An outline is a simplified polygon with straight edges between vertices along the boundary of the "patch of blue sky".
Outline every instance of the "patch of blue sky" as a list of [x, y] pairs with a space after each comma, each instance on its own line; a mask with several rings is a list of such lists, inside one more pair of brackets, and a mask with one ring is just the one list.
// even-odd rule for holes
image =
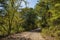
[[[29, 8], [34, 8], [34, 7], [36, 4], [38, 0], [25, 0], [28, 2], [27, 5]], [[23, 9], [25, 7], [26, 7], [24, 2], [23, 1], [21, 5]], [[0, 9], [3, 9], [3, 7], [0, 7]]]
[[5, 8], [1, 7], [0, 6], [0, 10]]
[[[25, 0], [28, 2], [27, 5], [29, 8], [34, 8], [38, 0]], [[24, 8], [25, 7], [26, 7], [24, 2], [22, 2], [21, 6]]]

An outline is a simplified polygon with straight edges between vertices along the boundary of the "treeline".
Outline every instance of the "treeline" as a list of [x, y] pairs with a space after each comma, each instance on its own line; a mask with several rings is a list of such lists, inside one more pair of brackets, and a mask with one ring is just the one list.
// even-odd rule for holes
[[[38, 1], [34, 8], [28, 8], [27, 6], [27, 2], [24, 0], [0, 0], [0, 6], [3, 7], [0, 11], [0, 35], [8, 35], [20, 32], [27, 30], [31, 30], [39, 27], [41, 28], [43, 34], [47, 36], [47, 35], [53, 37], [57, 39], [55, 40], [59, 40], [60, 38], [60, 0], [38, 0]], [[25, 8], [21, 8], [21, 5], [22, 1], [25, 3], [26, 7]]]
[[40, 25], [42, 28], [42, 33], [47, 36], [47, 35], [52, 37], [55, 38], [57, 39], [55, 40], [60, 40], [60, 0], [39, 0], [37, 4], [36, 5], [35, 10], [36, 8], [36, 13], [39, 14], [37, 15], [41, 17], [40, 24]]
[[25, 4], [26, 5], [27, 5], [27, 3], [25, 0], [0, 0], [0, 8], [1, 6], [0, 13], [0, 36], [4, 36], [12, 34], [21, 32], [31, 30], [37, 28], [35, 21], [36, 21], [36, 15], [33, 8], [28, 8], [27, 6], [25, 8], [21, 8], [21, 3], [24, 2]]

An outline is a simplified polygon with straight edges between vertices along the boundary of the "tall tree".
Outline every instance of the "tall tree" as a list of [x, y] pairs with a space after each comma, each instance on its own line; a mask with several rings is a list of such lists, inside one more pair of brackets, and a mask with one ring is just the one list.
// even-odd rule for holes
[[[45, 31], [46, 32], [46, 34], [50, 34], [51, 36], [54, 36], [57, 37], [57, 36], [54, 35], [54, 32], [56, 35], [60, 35], [59, 33], [60, 33], [60, 30], [59, 29], [60, 27], [59, 27], [60, 26], [60, 21], [59, 20], [60, 20], [60, 8], [59, 7], [60, 7], [60, 0], [39, 0], [39, 2], [36, 5], [35, 9], [36, 9], [36, 12], [38, 15], [39, 16], [43, 18], [41, 20], [40, 22], [41, 22], [41, 25], [43, 23], [44, 25], [42, 27], [45, 26], [46, 28], [44, 28], [45, 30], [43, 32]], [[45, 24], [47, 23], [50, 27], [47, 27]], [[59, 31], [59, 32], [58, 31]], [[59, 37], [59, 36], [58, 37]]]
[[[22, 1], [24, 1], [26, 3], [25, 0], [0, 0], [1, 3], [1, 5], [4, 5], [2, 6], [4, 8], [4, 11], [3, 10], [0, 12], [1, 13], [1, 12], [4, 12], [5, 14], [2, 14], [4, 15], [3, 18], [1, 21], [3, 20], [4, 21], [3, 23], [5, 24], [2, 25], [4, 26], [4, 29], [2, 29], [7, 31], [4, 31], [5, 32], [4, 34], [6, 33], [6, 34], [8, 33], [8, 35], [11, 34], [12, 31], [13, 29], [15, 32], [17, 31], [18, 32], [19, 30], [17, 30], [18, 29], [18, 27], [20, 24], [21, 21], [20, 20], [22, 19], [20, 18], [20, 13], [18, 12], [19, 7], [21, 6]], [[6, 11], [6, 13], [4, 11]], [[17, 19], [19, 19], [17, 20]], [[5, 23], [4, 22], [5, 22]], [[3, 32], [3, 31], [2, 32]], [[7, 33], [6, 32], [7, 32]]]
[[36, 14], [34, 13], [34, 9], [32, 8], [23, 8], [25, 9], [21, 9], [23, 10], [21, 11], [23, 15], [24, 16], [22, 16], [25, 20], [23, 24], [23, 28], [27, 29], [25, 30], [30, 30], [38, 27], [36, 26], [35, 22], [36, 18]]

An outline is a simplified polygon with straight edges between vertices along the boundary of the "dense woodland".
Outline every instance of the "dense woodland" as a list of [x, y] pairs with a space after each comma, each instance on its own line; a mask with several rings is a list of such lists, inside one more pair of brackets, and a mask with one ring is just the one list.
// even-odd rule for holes
[[[2, 7], [2, 9], [0, 9], [0, 36], [5, 36], [16, 33], [20, 33], [20, 32], [32, 30], [37, 28], [41, 28], [41, 32], [43, 35], [44, 37], [44, 35], [49, 36], [56, 38], [56, 40], [60, 40], [60, 0], [38, 0], [38, 1], [34, 8], [31, 8], [27, 7], [27, 1], [25, 0], [0, 0], [0, 7]], [[24, 8], [23, 9], [21, 5], [22, 1], [24, 2], [26, 7]]]

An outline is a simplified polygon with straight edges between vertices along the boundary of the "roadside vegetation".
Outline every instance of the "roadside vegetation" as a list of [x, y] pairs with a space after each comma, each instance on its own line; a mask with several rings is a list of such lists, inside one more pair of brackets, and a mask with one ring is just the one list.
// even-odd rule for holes
[[[39, 0], [37, 4], [35, 9], [36, 9], [38, 16], [42, 17], [42, 20], [40, 20], [40, 25], [42, 28], [42, 32], [43, 36], [48, 36], [53, 38], [57, 40], [60, 40], [60, 1], [58, 0]], [[49, 39], [50, 39], [50, 38], [49, 37]]]
[[[51, 37], [57, 40], [60, 40], [60, 0], [38, 0], [38, 1], [34, 8], [31, 8], [27, 7], [27, 3], [28, 4], [26, 0], [0, 0], [0, 8], [1, 6], [0, 13], [0, 36], [6, 36], [11, 34], [18, 33], [25, 31], [29, 31], [37, 28], [41, 28], [41, 32], [44, 37], [49, 36], [47, 37]], [[24, 8], [22, 8], [21, 3], [24, 2], [26, 7]]]

